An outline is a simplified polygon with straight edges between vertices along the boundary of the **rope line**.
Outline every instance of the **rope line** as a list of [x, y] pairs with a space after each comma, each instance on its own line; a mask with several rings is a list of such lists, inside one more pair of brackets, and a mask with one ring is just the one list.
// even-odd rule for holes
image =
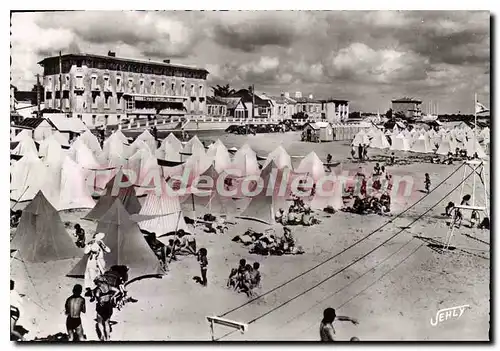
[[309, 312], [313, 308], [320, 304], [324, 301], [330, 298], [338, 293], [342, 291], [357, 281], [369, 273], [374, 269], [378, 267], [402, 250], [405, 247], [415, 240], [415, 238], [411, 238], [409, 241], [404, 244], [397, 250], [375, 265], [353, 280], [343, 287], [328, 295], [313, 305], [307, 310], [295, 316], [288, 320], [276, 329], [278, 330], [289, 324], [294, 320], [300, 317]]
[[[339, 309], [346, 305], [354, 299], [363, 293], [385, 277], [386, 276], [393, 271], [398, 267], [417, 251], [424, 245], [423, 243], [418, 246], [409, 254], [402, 260], [377, 279], [372, 283], [358, 293], [354, 295], [344, 303], [337, 307]], [[306, 331], [308, 330], [316, 324], [311, 324], [310, 326], [300, 332], [300, 334], [302, 334]]]
[[[266, 316], [309, 292], [342, 272], [353, 265], [369, 255], [406, 230], [406, 228], [414, 224], [434, 208], [438, 205], [459, 187], [463, 183], [471, 176], [473, 172], [465, 177], [451, 190], [446, 194], [437, 202], [432, 206], [426, 210], [409, 224], [409, 225], [400, 230], [395, 234], [390, 237], [357, 259], [352, 262], [348, 265], [342, 268], [311, 287], [300, 293], [288, 300], [275, 307], [263, 314], [251, 320], [246, 324], [251, 324]], [[235, 332], [235, 330], [230, 332], [215, 340], [218, 341], [227, 336]], [[432, 190], [434, 191], [437, 187]], [[455, 172], [459, 170], [457, 169]]]
[[364, 241], [385, 227], [417, 205], [454, 175], [465, 164], [462, 164], [428, 193], [427, 193], [421, 198], [401, 212], [374, 230], [364, 237], [357, 241], [352, 244], [333, 256], [328, 258], [307, 270], [264, 293], [263, 294], [249, 300], [243, 304], [227, 311], [219, 317], [223, 317], [269, 294], [298, 279], [308, 273], [325, 264], [334, 259], [353, 247]]

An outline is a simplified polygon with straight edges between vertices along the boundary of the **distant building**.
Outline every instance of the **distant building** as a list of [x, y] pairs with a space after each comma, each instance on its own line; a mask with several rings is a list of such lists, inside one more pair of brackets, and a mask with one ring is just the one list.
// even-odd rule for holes
[[227, 103], [221, 100], [214, 97], [207, 96], [207, 116], [210, 117], [226, 117], [227, 115]]
[[126, 118], [153, 118], [157, 116], [190, 115], [206, 115], [206, 79], [209, 72], [202, 68], [190, 67], [177, 64], [171, 64], [169, 59], [161, 62], [119, 58], [111, 51], [107, 56], [88, 54], [70, 54], [59, 56], [48, 57], [38, 63], [44, 68], [43, 83], [45, 94], [45, 107], [57, 109], [74, 117], [82, 119], [87, 126], [115, 124]]
[[415, 118], [421, 116], [421, 107], [422, 101], [408, 97], [401, 98], [392, 100], [392, 112], [394, 117], [398, 112], [404, 114], [405, 118]]
[[236, 118], [248, 118], [249, 112], [246, 106], [243, 102], [241, 97], [225, 97], [219, 99], [221, 100], [227, 104], [227, 116], [233, 117]]
[[345, 121], [349, 118], [349, 104], [348, 100], [330, 99], [325, 100], [321, 100], [323, 113], [326, 120], [331, 123], [339, 123]]
[[289, 92], [285, 92], [278, 96], [269, 96], [270, 99], [273, 105], [271, 117], [275, 118], [284, 119], [290, 119], [296, 112], [296, 101], [290, 98]]
[[11, 127], [11, 130], [14, 130], [14, 136], [18, 134], [23, 130], [30, 130], [32, 137], [35, 141], [39, 143], [52, 134], [55, 127], [50, 121], [44, 118], [25, 118], [17, 124]]
[[315, 100], [312, 94], [307, 97], [303, 97], [301, 92], [296, 92], [294, 97], [292, 98], [296, 103], [296, 113], [303, 112], [308, 118], [316, 120], [322, 120], [322, 104], [320, 100]]
[[[263, 99], [256, 94], [255, 95], [247, 89], [241, 89], [231, 95], [230, 97], [239, 97], [244, 104], [248, 112], [248, 114], [244, 117], [249, 118], [266, 118], [271, 116], [272, 104], [267, 100]], [[255, 102], [255, 106], [253, 106], [253, 102]], [[251, 113], [253, 109], [253, 114]]]

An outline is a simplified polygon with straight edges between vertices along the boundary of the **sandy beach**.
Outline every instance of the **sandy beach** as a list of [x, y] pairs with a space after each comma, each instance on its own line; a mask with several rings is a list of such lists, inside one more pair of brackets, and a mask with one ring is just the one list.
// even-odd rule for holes
[[[318, 340], [318, 327], [325, 307], [335, 307], [338, 314], [357, 318], [360, 324], [356, 326], [346, 322], [336, 326], [338, 339], [347, 341], [355, 335], [362, 340], [455, 340], [488, 340], [490, 317], [490, 231], [470, 229], [464, 226], [454, 232], [453, 244], [457, 249], [442, 254], [428, 244], [434, 242], [444, 243], [448, 228], [442, 213], [448, 201], [459, 201], [459, 189], [435, 206], [462, 178], [462, 169], [412, 209], [378, 232], [319, 267], [277, 290], [225, 316], [230, 319], [247, 323], [255, 319], [245, 334], [234, 332], [221, 340], [279, 340], [283, 341]], [[199, 265], [194, 256], [181, 257], [170, 265], [168, 274], [161, 279], [144, 279], [128, 286], [130, 294], [139, 302], [127, 304], [123, 310], [114, 312], [111, 341], [185, 340], [208, 341], [211, 334], [205, 316], [220, 315], [248, 301], [247, 297], [226, 288], [226, 281], [231, 268], [236, 267], [240, 258], [260, 263], [263, 280], [262, 294], [337, 254], [388, 221], [390, 217], [371, 215], [362, 216], [341, 211], [331, 215], [317, 210], [315, 214], [321, 223], [312, 227], [295, 226], [291, 230], [306, 253], [301, 255], [263, 256], [249, 254], [247, 248], [230, 240], [250, 227], [260, 231], [266, 226], [247, 220], [238, 220], [225, 235], [206, 234], [201, 226], [194, 229], [198, 247], [206, 247], [208, 251], [208, 287], [202, 287], [191, 278], [199, 275]], [[26, 294], [19, 323], [29, 331], [29, 340], [65, 331], [64, 301], [70, 295], [73, 285], [84, 281], [65, 276], [76, 263], [76, 259], [33, 265], [14, 260], [11, 268], [18, 292]], [[328, 153], [332, 153], [334, 162], [340, 162], [335, 171], [355, 171], [360, 165], [350, 159], [350, 142], [334, 142], [317, 144], [301, 142], [298, 131], [282, 134], [263, 134], [244, 136], [221, 133], [200, 135], [201, 140], [221, 140], [227, 148], [240, 147], [247, 142], [259, 156], [265, 156], [281, 144], [291, 156], [293, 165], [297, 166], [302, 157], [314, 150], [324, 162]], [[393, 207], [393, 216], [423, 196], [424, 174], [429, 173], [434, 187], [460, 166], [425, 163], [411, 163], [407, 165], [387, 166], [387, 171], [394, 176], [411, 176], [414, 181], [414, 190], [408, 199], [397, 199]], [[95, 232], [96, 223], [81, 219], [89, 210], [59, 212], [71, 235], [75, 223], [80, 223], [89, 237]], [[430, 321], [440, 309], [463, 305], [470, 306], [460, 318], [451, 319], [433, 326]], [[83, 323], [88, 340], [98, 340], [94, 328], [95, 306], [89, 303]], [[383, 161], [390, 152], [370, 149], [367, 153], [371, 160], [361, 165], [371, 174], [376, 160]], [[215, 334], [218, 339], [232, 330], [216, 325]], [[411, 162], [416, 154], [397, 152], [396, 157]], [[401, 229], [432, 207], [426, 215], [406, 229]]]

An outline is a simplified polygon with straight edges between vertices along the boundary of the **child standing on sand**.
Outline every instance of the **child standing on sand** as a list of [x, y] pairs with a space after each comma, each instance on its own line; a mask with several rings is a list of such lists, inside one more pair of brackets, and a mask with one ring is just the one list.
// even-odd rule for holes
[[428, 173], [425, 173], [425, 188], [428, 194], [430, 191], [431, 182], [430, 177]]
[[198, 255], [198, 260], [200, 264], [201, 274], [201, 284], [206, 287], [207, 285], [207, 268], [208, 264], [207, 251], [205, 248], [200, 248]]

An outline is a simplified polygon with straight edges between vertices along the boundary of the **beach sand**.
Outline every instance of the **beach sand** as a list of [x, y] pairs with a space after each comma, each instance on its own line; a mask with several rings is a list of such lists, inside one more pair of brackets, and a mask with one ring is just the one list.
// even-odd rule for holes
[[[345, 315], [358, 319], [359, 325], [355, 326], [347, 322], [336, 322], [337, 340], [348, 340], [355, 335], [362, 340], [489, 340], [490, 260], [490, 231], [470, 230], [463, 226], [455, 232], [452, 245], [461, 248], [442, 254], [427, 245], [430, 239], [443, 243], [449, 228], [441, 214], [448, 201], [459, 201], [459, 189], [433, 209], [424, 217], [370, 254], [366, 254], [391, 237], [436, 203], [462, 179], [462, 169], [411, 210], [362, 242], [319, 267], [277, 290], [225, 316], [230, 319], [247, 323], [257, 318], [245, 334], [234, 332], [221, 340], [280, 340], [285, 341], [318, 340], [322, 311], [327, 307], [335, 307], [338, 315]], [[168, 274], [161, 279], [145, 279], [129, 285], [129, 294], [140, 301], [114, 313], [112, 320], [116, 321], [111, 338], [115, 341], [184, 340], [209, 341], [211, 336], [206, 316], [220, 315], [249, 300], [245, 295], [226, 289], [226, 282], [230, 269], [237, 266], [240, 258], [245, 258], [249, 263], [260, 262], [263, 282], [262, 294], [337, 254], [390, 219], [375, 215], [362, 216], [340, 212], [330, 215], [320, 211], [315, 213], [322, 223], [309, 228], [298, 226], [292, 228], [293, 234], [306, 252], [302, 255], [268, 256], [250, 255], [246, 247], [231, 241], [234, 236], [241, 234], [249, 227], [260, 229], [253, 221], [240, 220], [223, 235], [205, 234], [200, 226], [196, 228], [197, 245], [208, 249], [208, 287], [202, 287], [191, 279], [201, 274], [195, 256], [183, 257], [171, 263]], [[79, 259], [32, 265], [16, 260], [11, 270], [19, 292], [25, 294], [20, 324], [30, 331], [29, 339], [65, 331], [64, 301], [71, 294], [72, 286], [84, 280], [64, 276]], [[328, 153], [332, 153], [334, 162], [342, 162], [336, 169], [355, 171], [360, 165], [350, 160], [349, 142], [336, 142], [317, 144], [300, 142], [300, 133], [290, 132], [283, 134], [265, 134], [245, 136], [223, 134], [218, 137], [229, 148], [247, 143], [260, 155], [264, 156], [281, 144], [292, 157], [293, 165], [297, 166], [301, 158], [314, 150], [324, 162]], [[397, 213], [425, 195], [417, 190], [423, 188], [424, 174], [429, 173], [434, 187], [459, 166], [424, 163], [412, 163], [407, 165], [386, 167], [390, 174], [413, 177], [414, 185], [412, 195], [395, 203], [393, 212]], [[89, 211], [61, 211], [62, 220], [69, 223], [68, 232], [73, 233], [73, 224], [79, 222], [90, 237], [97, 224], [80, 219]], [[450, 319], [433, 327], [430, 322], [438, 310], [461, 305], [470, 306], [459, 319]], [[89, 340], [97, 340], [94, 328], [95, 305], [88, 303], [83, 325]], [[389, 155], [389, 151], [369, 149], [368, 156], [381, 160]], [[221, 326], [215, 326], [215, 333], [218, 338], [232, 330]], [[412, 162], [413, 153], [397, 153], [397, 157]], [[309, 292], [304, 292], [342, 269], [342, 271]], [[362, 164], [369, 173], [373, 171], [374, 161]], [[206, 138], [214, 141], [217, 137], [212, 135]]]

